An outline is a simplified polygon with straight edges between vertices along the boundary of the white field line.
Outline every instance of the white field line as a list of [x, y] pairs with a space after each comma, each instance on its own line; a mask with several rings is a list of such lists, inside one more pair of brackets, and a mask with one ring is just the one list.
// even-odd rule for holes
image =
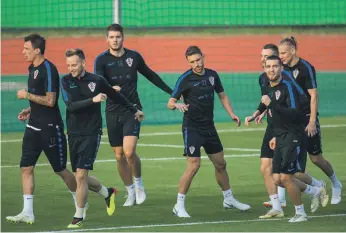
[[[204, 225], [218, 224], [237, 223], [242, 223], [246, 222], [248, 223], [252, 222], [275, 221], [286, 220], [290, 218], [275, 218], [273, 219], [261, 219], [239, 220], [234, 220], [216, 221], [194, 222], [181, 223], [169, 224], [158, 224], [140, 225], [124, 226], [114, 227], [92, 228], [79, 229], [75, 230], [69, 230], [72, 232], [97, 231], [114, 231], [124, 229], [156, 228], [161, 227], [170, 227], [183, 226]], [[346, 216], [346, 212], [345, 214], [335, 214], [325, 215], [309, 216], [308, 218], [317, 218], [338, 217], [342, 217]], [[50, 232], [65, 232], [68, 230], [63, 230], [61, 231], [47, 231]]]
[[[264, 128], [240, 128], [238, 129], [231, 129], [217, 130], [218, 133], [241, 132], [245, 132], [262, 131], [266, 129]], [[182, 132], [157, 132], [153, 133], [144, 133], [140, 134], [140, 137], [163, 136], [178, 135], [182, 135]], [[337, 124], [333, 125], [332, 124], [328, 125], [322, 125], [321, 128], [333, 128], [346, 127], [346, 124]], [[2, 140], [1, 143], [21, 142], [23, 140], [21, 139], [14, 139], [10, 140]], [[103, 138], [108, 138], [108, 136], [106, 135], [102, 135]]]
[[[185, 160], [187, 159], [183, 156], [179, 157], [168, 157], [150, 158], [141, 158], [141, 161], [164, 161], [181, 160]], [[257, 157], [261, 156], [257, 153], [255, 155], [255, 153], [253, 154], [241, 154], [225, 155], [225, 158], [232, 158], [251, 157]], [[116, 160], [114, 159], [108, 159], [106, 160], [96, 160], [95, 163], [99, 163], [116, 162]], [[5, 166], [1, 166], [1, 168], [11, 168], [18, 167], [19, 169], [19, 165], [3, 165]], [[50, 166], [50, 164], [48, 163], [42, 163], [34, 165], [37, 167], [46, 166]], [[204, 156], [200, 157], [203, 159], [207, 159], [209, 157]], [[70, 162], [66, 163], [69, 164], [70, 164]]]

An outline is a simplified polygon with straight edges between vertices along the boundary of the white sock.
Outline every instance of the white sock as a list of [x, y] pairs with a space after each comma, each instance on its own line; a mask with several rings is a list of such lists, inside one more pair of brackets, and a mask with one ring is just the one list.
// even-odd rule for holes
[[280, 203], [279, 199], [278, 194], [273, 194], [275, 195], [271, 195], [269, 196], [272, 204], [273, 209], [280, 211], [282, 211], [281, 203]]
[[335, 171], [332, 176], [329, 177], [332, 183], [333, 188], [340, 188], [340, 183], [341, 183], [336, 176]]
[[135, 186], [136, 186], [143, 189], [143, 184], [142, 177], [137, 177], [139, 178], [134, 177]]
[[285, 201], [286, 199], [285, 200], [285, 196], [286, 192], [285, 194], [285, 188], [283, 188], [279, 186], [278, 187], [278, 196], [280, 201]]
[[304, 193], [308, 194], [310, 196], [315, 196], [319, 193], [320, 187], [310, 186], [312, 185], [305, 185], [307, 186], [305, 190], [304, 189]]
[[305, 215], [306, 215], [304, 208], [304, 206], [302, 203], [301, 205], [295, 206], [296, 214]]
[[34, 196], [32, 195], [23, 195], [24, 204], [23, 211], [26, 215], [32, 216], [34, 215], [33, 210], [33, 200]]
[[231, 189], [224, 191], [222, 191], [224, 198], [225, 199], [231, 199], [229, 198], [233, 199], [233, 197], [234, 199], [233, 194]]
[[312, 181], [311, 186], [313, 186], [322, 187], [323, 185], [323, 183], [319, 180], [318, 180], [313, 177], [312, 176]]
[[70, 191], [71, 194], [73, 198], [75, 206], [77, 207], [76, 193], [77, 192], [74, 192]]
[[128, 196], [131, 196], [135, 194], [135, 185], [133, 184], [126, 186], [127, 192], [128, 192]]
[[82, 208], [76, 207], [76, 212], [74, 216], [76, 218], [83, 218], [83, 216], [84, 208]]
[[177, 206], [180, 208], [184, 208], [185, 210], [185, 206], [184, 204], [186, 195], [184, 194], [178, 193], [177, 198]]
[[110, 195], [109, 194], [108, 190], [105, 186], [101, 185], [101, 189], [97, 192], [105, 198], [106, 198]]

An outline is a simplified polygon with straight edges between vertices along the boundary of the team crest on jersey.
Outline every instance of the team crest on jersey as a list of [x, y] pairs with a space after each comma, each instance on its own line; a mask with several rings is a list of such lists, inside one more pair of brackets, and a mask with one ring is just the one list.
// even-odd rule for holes
[[295, 79], [296, 79], [299, 74], [299, 70], [297, 69], [296, 68], [293, 72], [293, 75]]
[[35, 69], [33, 78], [36, 79], [38, 75], [39, 71], [40, 70], [36, 70]]
[[126, 64], [127, 63], [129, 67], [131, 67], [133, 63], [133, 59], [131, 58], [127, 58], [126, 60]]
[[210, 75], [209, 80], [212, 86], [214, 86], [214, 78], [215, 77], [211, 76]]
[[96, 83], [92, 82], [91, 81], [88, 85], [89, 89], [93, 92], [95, 91]]
[[280, 97], [281, 93], [278, 89], [275, 93], [276, 100], [278, 100]]
[[193, 154], [195, 150], [195, 147], [194, 146], [190, 146], [189, 149], [190, 153]]

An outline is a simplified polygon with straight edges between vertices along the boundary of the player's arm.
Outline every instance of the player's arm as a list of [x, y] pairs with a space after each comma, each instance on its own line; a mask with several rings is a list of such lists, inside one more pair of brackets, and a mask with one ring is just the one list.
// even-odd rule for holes
[[140, 121], [144, 120], [144, 113], [136, 108], [127, 98], [117, 91], [110, 86], [108, 82], [102, 76], [101, 78], [102, 88], [102, 92], [104, 92], [114, 103], [119, 104], [123, 106], [131, 112], [135, 114], [135, 118]]
[[162, 90], [170, 95], [174, 92], [173, 91], [159, 76], [159, 75], [149, 68], [145, 62], [143, 58], [139, 53], [138, 56], [139, 58], [138, 71], [145, 77], [156, 86]]
[[56, 103], [57, 99], [56, 98], [56, 94], [59, 90], [59, 74], [55, 67], [51, 67], [49, 63], [45, 62], [46, 69], [47, 75], [45, 83], [45, 92], [46, 92], [44, 96], [32, 94], [27, 91], [24, 89], [18, 91], [17, 94], [18, 99], [27, 99], [38, 104], [43, 105], [49, 107], [54, 107]]
[[306, 75], [305, 83], [307, 90], [311, 97], [310, 104], [310, 112], [311, 110], [310, 119], [310, 123], [316, 123], [316, 120], [318, 108], [318, 93], [317, 88], [316, 75], [314, 67], [309, 65], [310, 64], [306, 64], [308, 71], [309, 75], [307, 77]]
[[219, 97], [221, 103], [227, 112], [231, 117], [235, 116], [231, 102], [227, 95], [226, 96], [225, 92], [219, 92], [221, 93], [217, 93]]
[[225, 94], [224, 89], [222, 85], [221, 81], [218, 75], [216, 75], [215, 80], [215, 90], [219, 97], [220, 101], [224, 108], [234, 121], [237, 122], [237, 126], [240, 126], [241, 123], [238, 117], [238, 116], [235, 115], [231, 102], [227, 95]]
[[317, 88], [316, 75], [314, 67], [308, 64], [305, 64], [308, 70], [309, 75], [306, 76], [305, 83], [307, 90], [311, 97], [310, 102], [310, 115], [309, 124], [307, 125], [306, 130], [308, 134], [308, 136], [312, 136], [316, 134], [317, 133], [316, 122], [318, 107], [318, 93]]
[[99, 56], [95, 59], [94, 66], [94, 73], [103, 77], [104, 77], [104, 64], [102, 60], [103, 60], [101, 56]]
[[310, 112], [311, 110], [310, 119], [310, 123], [314, 123], [315, 125], [316, 121], [317, 114], [318, 108], [318, 93], [317, 88], [313, 88], [315, 89], [308, 89], [308, 93], [309, 93], [311, 98], [310, 103]]
[[31, 111], [31, 107], [27, 107], [29, 108], [24, 109], [18, 114], [17, 119], [21, 120], [22, 121], [23, 121], [27, 120], [30, 116]]
[[89, 98], [84, 100], [76, 101], [74, 101], [70, 92], [70, 90], [67, 84], [64, 79], [63, 77], [61, 80], [61, 90], [63, 99], [67, 107], [70, 112], [74, 112], [87, 107], [93, 104], [93, 98]]
[[[250, 125], [249, 123], [253, 121], [258, 117], [259, 117], [257, 121], [256, 119], [256, 124], [258, 120], [258, 122], [261, 122], [262, 119], [265, 115], [267, 110], [267, 106], [266, 106], [261, 102], [260, 102], [257, 108], [257, 109], [252, 115], [245, 118], [245, 123], [248, 127]], [[259, 85], [261, 90], [262, 96], [267, 94], [266, 88], [267, 84], [265, 83], [263, 78], [262, 75], [259, 78]]]
[[186, 89], [185, 87], [186, 85], [184, 81], [183, 79], [182, 81], [182, 75], [178, 80], [172, 94], [171, 93], [171, 97], [169, 100], [167, 104], [167, 108], [171, 110], [179, 109], [181, 112], [185, 112], [189, 110], [188, 109], [189, 105], [184, 103], [178, 103], [178, 101], [181, 97], [183, 93]]
[[262, 96], [262, 103], [264, 103], [267, 107], [271, 108], [275, 111], [283, 118], [291, 120], [294, 120], [300, 116], [300, 105], [297, 92], [290, 84], [290, 87], [286, 88], [284, 93], [282, 93], [284, 100], [281, 104], [276, 104], [272, 102], [268, 95], [266, 95]]

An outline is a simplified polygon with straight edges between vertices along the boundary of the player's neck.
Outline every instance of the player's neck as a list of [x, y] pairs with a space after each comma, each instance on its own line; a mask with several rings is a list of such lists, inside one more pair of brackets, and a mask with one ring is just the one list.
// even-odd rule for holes
[[115, 50], [109, 49], [110, 52], [113, 56], [120, 57], [125, 53], [125, 49], [122, 47], [121, 49], [117, 50]]
[[282, 76], [280, 74], [280, 76], [277, 80], [272, 82], [271, 80], [270, 82], [270, 86], [273, 87], [277, 86], [281, 81], [282, 80]]
[[32, 63], [34, 67], [37, 67], [44, 62], [45, 58], [44, 56], [40, 55], [41, 56], [36, 56], [33, 61]]
[[199, 73], [195, 71], [192, 69], [192, 71], [196, 74], [201, 76], [205, 74], [205, 69], [204, 69]]
[[291, 60], [290, 64], [288, 64], [289, 67], [293, 67], [294, 66], [298, 63], [299, 59], [298, 55], [297, 57], [296, 55], [294, 58], [293, 56], [292, 62]]
[[85, 68], [77, 78], [80, 80], [84, 75], [85, 77], [86, 72]]

